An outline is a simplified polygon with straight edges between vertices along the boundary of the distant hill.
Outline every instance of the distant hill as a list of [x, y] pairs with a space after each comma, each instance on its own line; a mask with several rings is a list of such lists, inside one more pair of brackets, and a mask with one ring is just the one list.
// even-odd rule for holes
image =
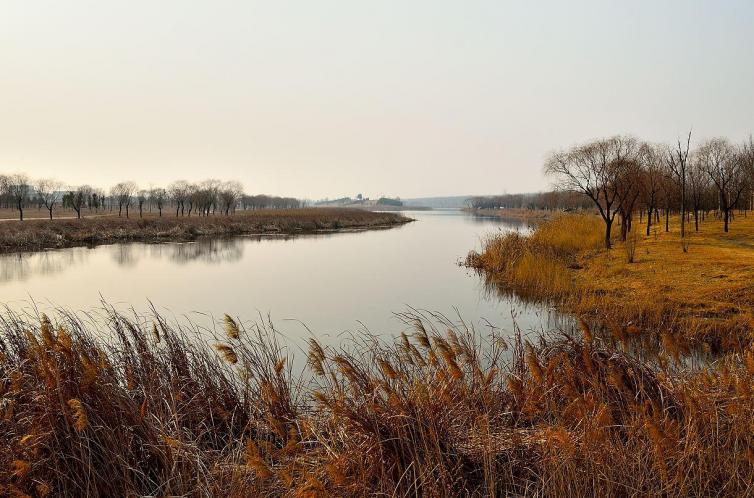
[[469, 195], [462, 196], [430, 197], [407, 199], [402, 199], [404, 206], [408, 207], [415, 206], [419, 206], [428, 207], [436, 209], [449, 208], [462, 208], [467, 206], [466, 201], [473, 196]]

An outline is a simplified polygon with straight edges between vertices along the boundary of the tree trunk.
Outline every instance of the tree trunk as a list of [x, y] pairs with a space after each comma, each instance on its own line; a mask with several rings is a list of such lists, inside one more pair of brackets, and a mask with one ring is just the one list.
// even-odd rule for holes
[[723, 215], [724, 219], [724, 231], [726, 234], [729, 230], [729, 209], [725, 208], [724, 211]]
[[649, 236], [651, 228], [652, 222], [653, 209], [651, 206], [648, 210], [648, 214], [646, 230], [646, 236]]
[[665, 231], [668, 232], [669, 232], [669, 218], [670, 208], [666, 208], [665, 213], [666, 222], [665, 225]]
[[609, 220], [605, 220], [606, 225], [605, 238], [605, 248], [609, 250], [612, 247], [611, 242], [611, 233], [613, 220], [611, 219], [607, 219]]
[[49, 219], [52, 220], [53, 218], [53, 208], [52, 207], [48, 208], [49, 210]]
[[685, 218], [686, 214], [685, 209], [686, 191], [685, 186], [685, 172], [684, 174], [684, 178], [682, 182], [681, 197], [681, 238], [685, 238]]

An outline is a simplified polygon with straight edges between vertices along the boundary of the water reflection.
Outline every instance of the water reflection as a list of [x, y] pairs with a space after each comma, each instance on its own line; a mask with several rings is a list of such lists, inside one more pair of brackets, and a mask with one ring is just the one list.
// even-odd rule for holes
[[503, 223], [505, 228], [525, 232], [529, 231], [533, 226], [529, 221], [513, 218], [504, 218], [493, 216], [474, 213], [469, 213], [468, 218], [472, 223], [482, 225], [488, 225], [491, 223]]
[[135, 252], [135, 246], [131, 244], [117, 244], [112, 247], [112, 258], [119, 267], [135, 267], [138, 261], [138, 256]]
[[482, 291], [486, 297], [517, 301], [521, 309], [526, 310], [529, 306], [534, 309], [549, 308], [544, 322], [545, 327], [539, 335], [550, 339], [565, 336], [582, 338], [584, 327], [588, 328], [591, 336], [602, 346], [609, 350], [620, 350], [632, 357], [651, 365], [676, 367], [687, 369], [704, 368], [717, 359], [723, 354], [702, 344], [679, 343], [675, 345], [678, 353], [676, 359], [669, 356], [657, 331], [635, 329], [626, 325], [608, 324], [603, 321], [592, 318], [583, 321], [570, 314], [560, 312], [556, 310], [553, 303], [544, 301], [535, 295], [509, 288], [495, 281], [483, 270], [471, 270], [479, 277], [482, 284]]
[[[183, 265], [195, 262], [214, 264], [237, 262], [243, 258], [244, 239], [238, 238], [222, 238], [218, 239], [200, 239], [189, 243], [161, 244], [149, 246], [141, 246], [150, 258], [164, 258], [178, 264]], [[249, 237], [244, 240], [252, 240], [261, 241], [263, 237]]]
[[[81, 247], [60, 250], [0, 255], [0, 282], [23, 282], [35, 276], [51, 276], [85, 265], [94, 251], [105, 251], [109, 253], [110, 259], [120, 268], [136, 268], [142, 259], [160, 259], [180, 265], [185, 265], [196, 262], [213, 264], [232, 263], [240, 260], [243, 256], [245, 241], [262, 241], [263, 237], [254, 237], [229, 239], [200, 239], [194, 242], [151, 244], [135, 243], [117, 244], [95, 248]], [[288, 240], [288, 237], [278, 237], [282, 240]]]
[[47, 251], [32, 253], [24, 253], [0, 255], [0, 282], [24, 281], [37, 274], [53, 275], [86, 262], [86, 250], [67, 250], [65, 251]]

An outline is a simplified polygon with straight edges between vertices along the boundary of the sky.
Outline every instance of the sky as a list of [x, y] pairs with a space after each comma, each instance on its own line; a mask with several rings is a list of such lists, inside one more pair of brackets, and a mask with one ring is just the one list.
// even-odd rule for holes
[[693, 127], [694, 139], [725, 135], [738, 142], [754, 131], [754, 4], [751, 0], [581, 1], [434, 0], [202, 1], [184, 0], [120, 1], [0, 0], [0, 172], [23, 171], [34, 177], [53, 176], [72, 184], [86, 183], [105, 188], [124, 179], [155, 187], [175, 180], [238, 179], [248, 191], [315, 199], [356, 194], [409, 197], [539, 191], [552, 183], [541, 174], [548, 152], [596, 137], [628, 132], [652, 141], [674, 141]]

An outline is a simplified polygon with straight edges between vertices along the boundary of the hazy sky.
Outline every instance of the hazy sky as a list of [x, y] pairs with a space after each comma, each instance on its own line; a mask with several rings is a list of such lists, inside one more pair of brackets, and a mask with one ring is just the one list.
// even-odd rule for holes
[[696, 137], [726, 135], [740, 141], [754, 130], [754, 1], [441, 1], [393, 0], [357, 1], [70, 1], [0, 0], [0, 171], [25, 171], [34, 176], [53, 175], [70, 182], [107, 186], [122, 179], [161, 185], [175, 179], [236, 178], [250, 191], [318, 198], [351, 194], [412, 196], [531, 191], [549, 186], [540, 169], [547, 151], [592, 137], [627, 132], [660, 141], [672, 141], [693, 125]]

